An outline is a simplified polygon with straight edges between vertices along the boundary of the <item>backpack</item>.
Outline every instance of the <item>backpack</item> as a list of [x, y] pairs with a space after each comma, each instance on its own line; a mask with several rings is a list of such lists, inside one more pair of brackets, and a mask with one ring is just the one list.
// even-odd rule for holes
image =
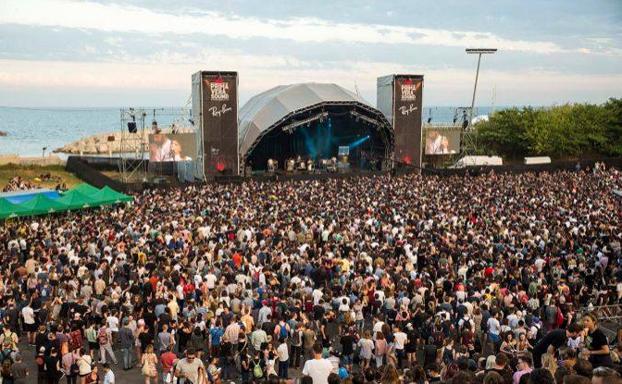
[[550, 305], [545, 308], [545, 318], [548, 324], [554, 324], [556, 320], [558, 308], [554, 305]]
[[259, 379], [263, 377], [263, 371], [259, 363], [260, 362], [254, 362], [253, 372], [253, 376], [258, 379]]
[[103, 328], [101, 328], [98, 333], [98, 341], [100, 345], [104, 345], [108, 343], [108, 337], [105, 329]]
[[12, 358], [11, 356], [13, 352], [13, 350], [11, 349], [5, 349], [0, 352], [0, 360], [3, 364], [4, 362], [4, 361], [8, 359], [9, 360], [12, 362]]
[[445, 364], [448, 365], [452, 362], [453, 362], [453, 350], [447, 349], [449, 348], [444, 348], [443, 350], [442, 359]]
[[287, 325], [285, 324], [284, 324], [280, 326], [279, 337], [284, 339], [288, 337]]
[[80, 330], [75, 330], [70, 333], [70, 347], [71, 351], [74, 351], [82, 347], [82, 336]]
[[4, 344], [6, 340], [7, 341], [11, 342], [11, 346], [13, 346], [15, 344], [14, 339], [14, 335], [16, 338], [16, 334], [15, 333], [11, 331], [8, 336], [6, 334], [2, 333], [1, 335], [1, 339], [0, 344]]
[[292, 334], [292, 339], [291, 343], [293, 346], [297, 346], [301, 345], [301, 341], [302, 333], [300, 330], [294, 330]]
[[71, 356], [73, 357], [73, 361], [69, 369], [69, 376], [75, 376], [79, 375], [80, 371], [80, 369], [76, 359], [75, 360], [75, 356]]
[[434, 331], [433, 334], [434, 344], [438, 347], [442, 346], [444, 341], [445, 337], [444, 333], [441, 331]]

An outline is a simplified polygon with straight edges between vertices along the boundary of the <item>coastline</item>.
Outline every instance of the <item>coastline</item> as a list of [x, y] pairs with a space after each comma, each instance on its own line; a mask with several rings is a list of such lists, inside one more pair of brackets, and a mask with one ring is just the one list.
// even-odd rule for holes
[[64, 166], [66, 163], [66, 159], [54, 154], [46, 155], [45, 157], [39, 156], [21, 156], [17, 154], [0, 154], [0, 165], [5, 165], [14, 164], [20, 166], [41, 166], [60, 165]]

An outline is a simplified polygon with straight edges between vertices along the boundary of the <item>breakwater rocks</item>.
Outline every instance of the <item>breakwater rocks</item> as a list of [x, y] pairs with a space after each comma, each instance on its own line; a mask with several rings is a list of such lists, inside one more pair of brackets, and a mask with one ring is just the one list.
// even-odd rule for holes
[[[55, 153], [76, 154], [85, 154], [89, 155], [94, 154], [125, 153], [134, 153], [148, 150], [148, 137], [151, 132], [147, 131], [137, 133], [115, 132], [105, 133], [89, 136], [73, 142], [54, 150]], [[191, 129], [178, 129], [176, 133], [184, 133], [193, 132]], [[171, 133], [166, 130], [161, 133]]]

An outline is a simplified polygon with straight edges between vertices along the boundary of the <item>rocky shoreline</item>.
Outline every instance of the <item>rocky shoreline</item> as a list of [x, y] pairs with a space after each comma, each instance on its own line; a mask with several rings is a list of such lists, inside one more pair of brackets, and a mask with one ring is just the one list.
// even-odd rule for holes
[[[85, 155], [131, 153], [136, 153], [148, 150], [148, 137], [151, 131], [144, 131], [141, 133], [115, 132], [105, 133], [89, 136], [73, 142], [59, 148], [54, 149], [53, 153], [76, 154]], [[185, 128], [183, 129], [178, 129], [176, 133], [187, 133], [193, 130]], [[163, 130], [163, 133], [170, 133], [170, 130]]]

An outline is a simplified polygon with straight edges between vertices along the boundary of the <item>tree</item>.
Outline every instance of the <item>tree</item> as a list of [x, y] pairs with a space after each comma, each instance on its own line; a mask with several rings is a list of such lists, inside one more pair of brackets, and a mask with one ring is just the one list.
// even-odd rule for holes
[[609, 155], [618, 156], [622, 155], [622, 99], [610, 98], [607, 103], [605, 103], [603, 107], [606, 111], [607, 127], [605, 134], [607, 139], [606, 146], [606, 150]]
[[485, 153], [495, 154], [510, 158], [518, 158], [531, 155], [544, 155], [556, 158], [579, 157], [589, 155], [622, 155], [622, 99], [611, 99], [603, 105], [585, 104], [567, 104], [544, 109], [537, 109], [530, 107], [506, 109], [493, 114], [488, 122], [479, 123], [476, 127], [477, 138]]

